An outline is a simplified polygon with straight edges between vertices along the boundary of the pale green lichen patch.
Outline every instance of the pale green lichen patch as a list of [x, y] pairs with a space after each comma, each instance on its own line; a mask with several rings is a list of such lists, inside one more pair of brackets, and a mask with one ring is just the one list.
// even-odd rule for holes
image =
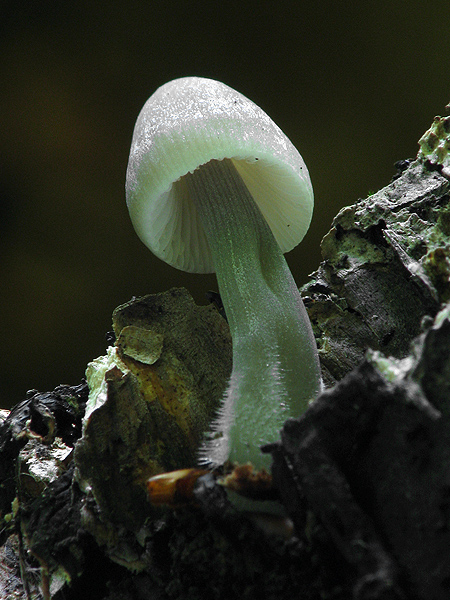
[[353, 270], [358, 267], [368, 262], [373, 263], [380, 263], [385, 261], [385, 255], [383, 251], [372, 243], [367, 239], [359, 234], [357, 230], [350, 231], [344, 238], [340, 239], [336, 229], [334, 227], [323, 239], [321, 244], [322, 252], [329, 263], [339, 267], [343, 274], [347, 271]]
[[119, 368], [125, 375], [128, 371], [126, 366], [122, 361], [119, 355], [117, 347], [109, 346], [107, 349], [107, 354], [97, 358], [88, 364], [86, 371], [86, 377], [89, 388], [89, 396], [83, 421], [84, 425], [87, 423], [92, 413], [106, 402], [107, 398], [107, 388], [106, 373], [114, 367]]
[[450, 116], [444, 117], [436, 116], [432, 125], [419, 140], [420, 150], [418, 156], [420, 159], [425, 160], [434, 165], [440, 167], [443, 175], [450, 178]]
[[367, 355], [368, 360], [376, 365], [378, 369], [387, 381], [392, 383], [406, 378], [411, 372], [416, 363], [416, 362], [412, 356], [405, 357], [404, 359], [399, 359], [384, 356], [380, 351], [369, 351]]
[[446, 304], [439, 312], [436, 316], [434, 326], [437, 328], [441, 327], [445, 321], [449, 321], [450, 323], [450, 304]]
[[449, 246], [447, 243], [445, 246], [434, 249], [428, 252], [423, 261], [424, 270], [433, 282], [440, 298], [444, 301], [448, 300], [450, 297], [450, 269]]
[[123, 354], [140, 362], [145, 364], [152, 365], [158, 360], [161, 355], [164, 337], [161, 333], [140, 327], [130, 325], [125, 327], [121, 330], [117, 341], [117, 345]]

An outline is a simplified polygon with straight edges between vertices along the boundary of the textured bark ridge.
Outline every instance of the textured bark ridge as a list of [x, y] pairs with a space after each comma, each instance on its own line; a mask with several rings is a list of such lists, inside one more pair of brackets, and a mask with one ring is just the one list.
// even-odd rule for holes
[[219, 403], [231, 370], [231, 343], [227, 324], [212, 306], [197, 307], [186, 290], [174, 290], [133, 300], [117, 308], [112, 315], [116, 344], [108, 348], [108, 354], [88, 365], [87, 376], [90, 392], [83, 424], [83, 434], [75, 449], [76, 478], [80, 487], [92, 494], [107, 520], [138, 530], [148, 516], [149, 507], [145, 492], [145, 480], [158, 473], [195, 466], [197, 450]]
[[337, 547], [350, 564], [355, 566], [358, 574], [355, 586], [359, 597], [384, 598], [385, 593], [401, 596], [400, 589], [409, 598], [448, 598], [450, 593], [450, 531], [449, 527], [450, 493], [450, 396], [449, 392], [450, 346], [450, 310], [446, 307], [434, 324], [417, 342], [414, 354], [401, 361], [386, 361], [377, 355], [354, 370], [332, 389], [322, 395], [301, 419], [287, 422], [282, 432], [281, 443], [270, 448], [274, 458], [273, 472], [277, 487], [293, 520], [304, 523], [304, 499], [327, 529]]
[[237, 512], [215, 473], [202, 474], [182, 497], [174, 491], [170, 507], [155, 507], [147, 501], [145, 480], [156, 473], [195, 466], [196, 449], [218, 405], [231, 370], [231, 344], [226, 321], [214, 307], [197, 307], [184, 289], [132, 300], [114, 311], [111, 344], [104, 355], [89, 364], [86, 381], [75, 387], [61, 386], [46, 395], [34, 391], [7, 416], [0, 426], [0, 507], [3, 524], [0, 534], [0, 597], [111, 600], [230, 598], [288, 599], [293, 598], [446, 600], [450, 595], [450, 190], [448, 175], [448, 118], [437, 120], [422, 139], [418, 160], [404, 162], [397, 177], [383, 190], [340, 211], [322, 243], [323, 262], [302, 291], [318, 343], [326, 390], [303, 416], [285, 423], [279, 442], [262, 449], [273, 456], [271, 497], [285, 509], [284, 518]]
[[362, 361], [367, 348], [379, 350], [389, 356], [402, 357], [409, 352], [411, 341], [420, 333], [422, 317], [435, 316], [441, 304], [450, 299], [449, 264], [450, 225], [449, 182], [435, 170], [430, 170], [420, 161], [416, 161], [387, 187], [363, 200], [341, 210], [332, 223], [332, 228], [322, 241], [323, 262], [304, 289], [310, 316], [314, 324], [326, 380], [332, 382], [340, 379]]

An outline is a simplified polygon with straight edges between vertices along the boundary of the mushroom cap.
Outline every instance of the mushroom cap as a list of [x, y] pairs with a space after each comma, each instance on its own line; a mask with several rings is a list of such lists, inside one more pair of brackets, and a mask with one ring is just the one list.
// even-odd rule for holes
[[138, 117], [134, 130], [127, 172], [126, 185], [127, 204], [134, 227], [141, 240], [161, 259], [181, 270], [201, 273], [214, 272], [214, 265], [208, 242], [193, 202], [183, 181], [183, 176], [214, 159], [231, 159], [265, 218], [283, 252], [288, 252], [302, 240], [310, 224], [313, 208], [313, 191], [307, 168], [299, 152], [281, 130], [264, 111], [246, 97], [224, 84], [214, 80], [196, 77], [183, 77], [169, 82], [157, 89], [144, 106]]

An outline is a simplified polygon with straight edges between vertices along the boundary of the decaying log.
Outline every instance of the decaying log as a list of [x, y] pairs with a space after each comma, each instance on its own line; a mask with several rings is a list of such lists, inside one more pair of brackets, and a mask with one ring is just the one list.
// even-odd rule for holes
[[[364, 362], [331, 390], [324, 393], [302, 418], [285, 423], [280, 443], [272, 447], [276, 485], [293, 520], [304, 524], [304, 499], [311, 506], [349, 563], [355, 565], [358, 572], [356, 587], [360, 597], [384, 597], [384, 593], [404, 590], [406, 598], [449, 598], [450, 588], [450, 399], [449, 388], [450, 356], [450, 307], [446, 307], [436, 322], [420, 339], [413, 356], [388, 365], [384, 361]], [[441, 356], [430, 371], [427, 367], [436, 355]], [[433, 385], [423, 385], [432, 371]]]
[[286, 422], [279, 441], [262, 449], [273, 456], [273, 494], [286, 513], [278, 519], [241, 513], [231, 503], [217, 473], [201, 473], [182, 505], [176, 500], [171, 508], [150, 505], [144, 482], [158, 472], [195, 467], [196, 449], [218, 405], [231, 369], [231, 342], [225, 318], [213, 307], [197, 307], [185, 289], [132, 300], [114, 311], [114, 338], [105, 355], [89, 364], [86, 381], [75, 387], [61, 386], [47, 394], [32, 392], [0, 424], [0, 508], [3, 525], [0, 535], [0, 597], [111, 600], [227, 598], [381, 599], [440, 600], [450, 596], [450, 193], [448, 157], [450, 118], [438, 119], [422, 139], [418, 160], [405, 162], [399, 175], [383, 190], [340, 211], [322, 243], [323, 262], [302, 291], [317, 339], [326, 390], [301, 417]]

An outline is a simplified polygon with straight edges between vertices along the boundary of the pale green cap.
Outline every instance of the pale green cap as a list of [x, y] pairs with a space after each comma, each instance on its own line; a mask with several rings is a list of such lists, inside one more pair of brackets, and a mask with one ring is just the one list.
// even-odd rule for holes
[[302, 240], [310, 224], [314, 204], [312, 187], [307, 168], [299, 152], [281, 130], [264, 111], [244, 96], [222, 83], [209, 79], [194, 77], [186, 77], [171, 81], [156, 90], [143, 107], [135, 126], [128, 165], [126, 185], [127, 204], [134, 227], [141, 240], [160, 258], [176, 268], [186, 271], [206, 273], [214, 271], [212, 255], [193, 202], [183, 182], [183, 176], [212, 160], [231, 159], [263, 214], [283, 252], [288, 252]]

